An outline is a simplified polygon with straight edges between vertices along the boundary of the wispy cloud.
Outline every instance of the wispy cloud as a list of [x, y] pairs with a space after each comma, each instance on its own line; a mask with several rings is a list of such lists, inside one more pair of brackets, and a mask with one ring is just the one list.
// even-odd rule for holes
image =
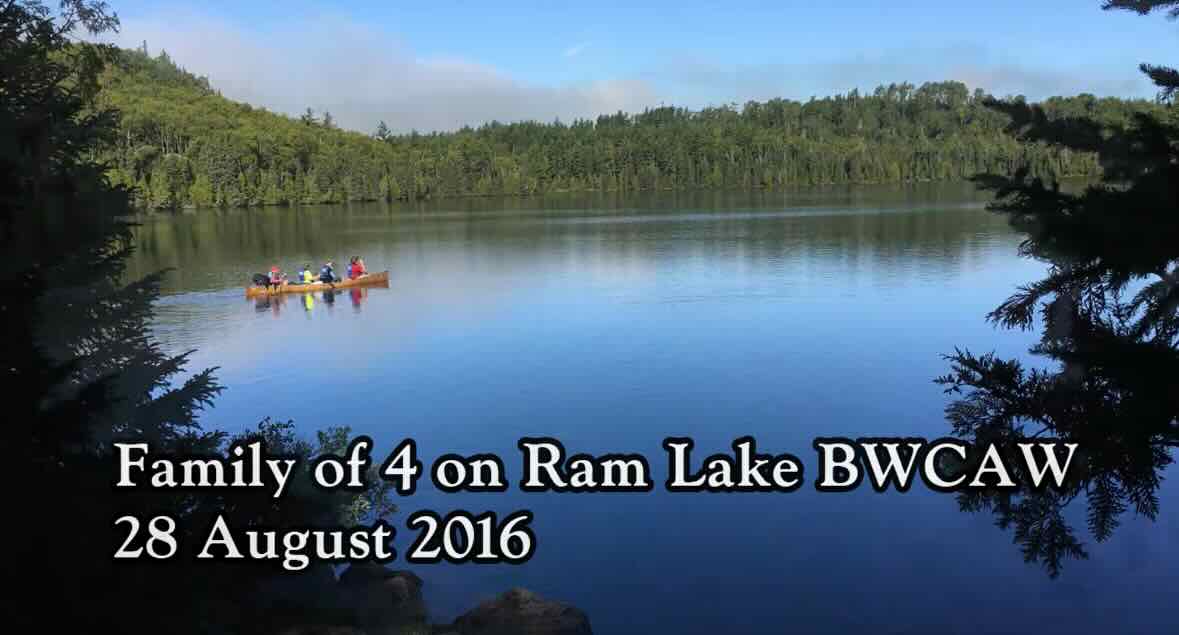
[[279, 23], [260, 33], [219, 20], [191, 15], [172, 15], [151, 20], [125, 20], [116, 41], [122, 46], [135, 47], [145, 40], [154, 55], [162, 44], [173, 59], [196, 74], [205, 75], [224, 96], [288, 114], [297, 114], [309, 107], [319, 112], [329, 111], [340, 126], [369, 132], [383, 119], [393, 130], [447, 130], [494, 121], [574, 119], [619, 111], [636, 111], [659, 101], [648, 82], [635, 79], [616, 79], [549, 85], [527, 82], [493, 66], [462, 58], [420, 57], [395, 38], [352, 21], [318, 18]]
[[[146, 39], [153, 53], [163, 44], [174, 59], [198, 74], [206, 75], [225, 96], [293, 115], [307, 108], [330, 112], [341, 126], [369, 132], [383, 119], [393, 130], [446, 130], [493, 121], [574, 119], [621, 111], [634, 112], [664, 102], [694, 108], [715, 104], [782, 97], [803, 99], [856, 89], [868, 91], [880, 84], [956, 79], [998, 95], [1021, 94], [1036, 100], [1050, 95], [1089, 92], [1100, 95], [1153, 96], [1153, 87], [1133, 69], [1115, 70], [1067, 66], [1062, 61], [1051, 67], [1032, 66], [981, 45], [968, 43], [853, 53], [836, 58], [741, 64], [720, 63], [716, 57], [669, 53], [614, 78], [551, 84], [524, 81], [505, 70], [474, 60], [456, 57], [421, 57], [393, 35], [355, 21], [310, 17], [250, 28], [193, 14], [161, 13], [153, 19], [125, 19], [117, 43], [133, 48]], [[578, 57], [592, 44], [588, 38], [561, 51], [564, 58]]]
[[1133, 67], [1118, 71], [1080, 67], [1037, 68], [1003, 57], [978, 44], [962, 44], [934, 47], [910, 47], [867, 53], [854, 53], [842, 58], [756, 64], [726, 65], [692, 54], [680, 55], [640, 75], [677, 102], [698, 103], [740, 102], [780, 97], [803, 99], [858, 89], [862, 92], [890, 83], [956, 80], [999, 96], [1021, 94], [1031, 99], [1088, 92], [1101, 96], [1147, 97], [1154, 94], [1150, 83]]
[[572, 58], [579, 55], [589, 46], [589, 42], [580, 42], [565, 49], [562, 54], [565, 58]]

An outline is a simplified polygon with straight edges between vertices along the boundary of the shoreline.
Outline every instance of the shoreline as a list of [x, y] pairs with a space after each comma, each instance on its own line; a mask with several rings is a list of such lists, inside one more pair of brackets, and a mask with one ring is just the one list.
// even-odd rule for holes
[[[965, 186], [973, 183], [970, 178], [963, 179], [854, 182], [834, 182], [792, 185], [783, 187], [731, 187], [672, 188], [627, 190], [553, 190], [524, 194], [470, 194], [412, 199], [365, 199], [311, 203], [269, 203], [240, 206], [197, 206], [189, 204], [177, 207], [134, 207], [135, 213], [125, 218], [137, 219], [202, 212], [226, 212], [256, 210], [338, 208], [356, 205], [382, 205], [401, 208], [413, 208], [445, 205], [449, 202], [462, 203], [497, 201], [526, 201], [550, 198], [591, 198], [630, 199], [650, 196], [759, 195], [818, 192], [839, 189], [849, 190], [883, 188], [893, 190], [901, 190], [922, 186]], [[1062, 185], [1074, 185], [1100, 182], [1101, 175], [1063, 175], [1059, 180]]]

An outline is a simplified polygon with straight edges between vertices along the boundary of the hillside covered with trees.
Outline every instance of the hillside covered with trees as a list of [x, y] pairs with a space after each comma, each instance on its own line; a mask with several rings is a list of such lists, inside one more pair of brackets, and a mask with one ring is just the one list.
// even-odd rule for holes
[[[152, 57], [145, 49], [121, 52], [121, 62], [103, 76], [100, 105], [122, 111], [119, 133], [101, 152], [113, 183], [130, 187], [139, 206], [157, 208], [327, 203], [485, 195], [523, 195], [559, 191], [619, 191], [786, 187], [800, 185], [958, 180], [982, 173], [1013, 174], [1022, 167], [1041, 177], [1096, 176], [1101, 171], [1095, 155], [1038, 142], [1019, 141], [1007, 130], [1010, 118], [986, 104], [991, 97], [957, 82], [879, 86], [871, 95], [852, 93], [803, 102], [781, 99], [693, 111], [665, 106], [636, 114], [621, 113], [567, 123], [495, 123], [448, 133], [392, 134], [382, 121], [372, 136], [338, 129], [328, 113], [289, 117], [224, 98], [204, 79], [180, 69], [164, 52]], [[1082, 96], [1049, 99], [1039, 106], [1049, 119], [1092, 119], [1114, 130], [1130, 127], [1134, 114], [1160, 108], [1150, 101]]]

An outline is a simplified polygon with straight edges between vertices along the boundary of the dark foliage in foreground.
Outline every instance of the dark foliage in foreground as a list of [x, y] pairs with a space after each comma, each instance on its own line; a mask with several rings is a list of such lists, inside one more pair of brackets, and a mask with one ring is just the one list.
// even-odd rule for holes
[[[1065, 490], [990, 492], [961, 496], [963, 510], [993, 512], [999, 527], [1012, 529], [1027, 561], [1042, 563], [1052, 577], [1058, 575], [1065, 559], [1088, 557], [1082, 542], [1064, 515], [1068, 504], [1082, 495], [1087, 501], [1088, 532], [1099, 542], [1112, 535], [1127, 510], [1154, 519], [1159, 511], [1158, 490], [1163, 469], [1173, 462], [1173, 449], [1179, 446], [1179, 110], [1174, 101], [1179, 75], [1173, 70], [1144, 64], [1142, 70], [1160, 87], [1160, 112], [1137, 114], [1122, 127], [1086, 118], [1051, 119], [1037, 105], [994, 103], [1011, 118], [1013, 131], [1024, 138], [1100, 154], [1107, 180], [1078, 194], [1065, 194], [1022, 171], [1012, 178], [994, 176], [978, 179], [998, 197], [993, 209], [1029, 235], [1020, 248], [1023, 255], [1051, 263], [1047, 277], [1022, 287], [988, 316], [1003, 328], [1041, 328], [1041, 341], [1030, 352], [1051, 362], [1048, 368], [1026, 368], [1020, 362], [960, 351], [949, 357], [953, 371], [937, 381], [962, 396], [945, 411], [955, 433], [977, 444], [1036, 436], [1057, 437], [1077, 442], [1083, 450]], [[1161, 7], [1175, 9], [1179, 2], [1107, 1], [1106, 9], [1132, 9], [1144, 14]]]
[[[184, 377], [188, 355], [169, 355], [152, 339], [148, 328], [162, 273], [124, 283], [124, 266], [131, 244], [130, 227], [120, 219], [131, 211], [128, 192], [105, 179], [105, 166], [94, 161], [99, 146], [110, 141], [118, 125], [118, 112], [95, 107], [99, 73], [120, 52], [108, 46], [71, 43], [71, 34], [83, 29], [97, 35], [119, 24], [104, 3], [94, 0], [66, 0], [56, 13], [34, 0], [0, 2], [0, 239], [7, 266], [0, 268], [0, 325], [4, 334], [2, 378], [6, 388], [6, 421], [19, 432], [7, 447], [26, 469], [16, 482], [27, 495], [11, 516], [21, 518], [22, 541], [12, 541], [19, 564], [12, 566], [18, 599], [12, 602], [16, 631], [151, 633], [202, 632], [266, 632], [280, 625], [255, 607], [258, 594], [277, 573], [276, 567], [194, 564], [188, 551], [199, 545], [190, 532], [201, 531], [220, 513], [235, 527], [350, 524], [356, 515], [387, 513], [381, 493], [327, 496], [310, 487], [308, 474], [296, 474], [292, 495], [277, 503], [257, 489], [220, 496], [183, 493], [115, 493], [116, 468], [112, 444], [120, 440], [148, 441], [156, 452], [221, 454], [233, 437], [202, 428], [197, 418], [221, 390], [210, 369]], [[128, 514], [146, 519], [165, 513], [179, 520], [180, 555], [163, 567], [159, 562], [115, 562], [112, 556], [127, 534], [126, 524], [115, 531], [115, 519]], [[322, 434], [316, 446], [295, 438], [289, 425], [266, 422], [256, 430], [235, 439], [265, 438], [274, 452], [306, 456], [326, 450], [338, 451], [346, 440], [346, 430]], [[292, 611], [281, 616], [295, 621], [301, 617]]]

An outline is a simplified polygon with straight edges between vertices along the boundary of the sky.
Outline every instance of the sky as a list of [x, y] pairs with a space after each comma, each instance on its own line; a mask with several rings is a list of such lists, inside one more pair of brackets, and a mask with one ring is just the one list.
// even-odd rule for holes
[[1176, 63], [1179, 24], [1162, 16], [1102, 11], [1100, 0], [876, 1], [776, 2], [682, 0], [664, 3], [602, 0], [592, 3], [438, 0], [423, 2], [360, 0], [345, 3], [298, 0], [280, 2], [108, 0], [122, 21], [115, 42], [131, 48], [145, 42], [153, 56], [162, 49], [188, 70], [206, 77], [227, 97], [289, 114], [330, 111], [340, 125], [370, 133], [382, 119], [395, 131], [449, 130], [490, 121], [563, 120], [665, 105], [694, 108], [782, 97], [802, 100], [890, 83], [958, 80], [1000, 96], [1021, 94], [1033, 99], [1086, 92], [1101, 96], [1152, 97], [1155, 91], [1136, 69], [1140, 62]]

